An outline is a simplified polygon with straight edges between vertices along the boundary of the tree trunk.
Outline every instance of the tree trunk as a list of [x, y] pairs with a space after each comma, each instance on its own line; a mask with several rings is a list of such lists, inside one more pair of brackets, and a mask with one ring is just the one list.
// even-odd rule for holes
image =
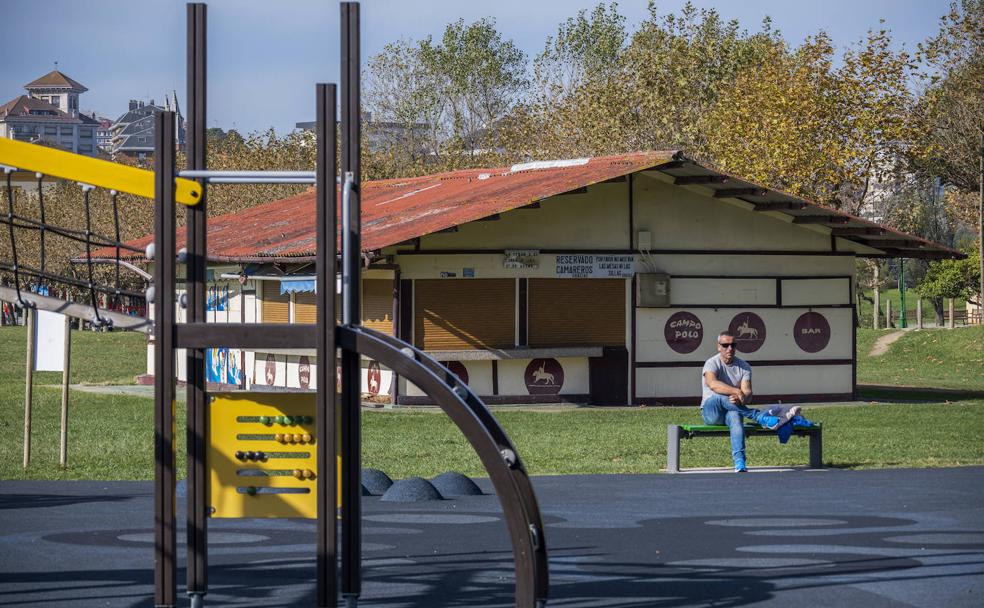
[[879, 266], [877, 261], [876, 261], [873, 268], [873, 329], [879, 329], [880, 302], [879, 291]]
[[980, 310], [982, 314], [982, 324], [984, 324], [984, 126], [982, 126], [980, 136], [979, 184], [979, 224], [978, 228], [979, 248], [980, 276]]
[[933, 306], [936, 319], [936, 323], [937, 327], [944, 327], [944, 301], [942, 297], [938, 297], [936, 298], [930, 298]]

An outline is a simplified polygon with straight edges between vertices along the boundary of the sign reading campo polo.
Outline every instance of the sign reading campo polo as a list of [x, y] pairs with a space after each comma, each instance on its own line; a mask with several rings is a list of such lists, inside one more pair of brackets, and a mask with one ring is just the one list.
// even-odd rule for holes
[[556, 276], [562, 278], [633, 278], [635, 270], [634, 255], [610, 254], [569, 254], [556, 256]]

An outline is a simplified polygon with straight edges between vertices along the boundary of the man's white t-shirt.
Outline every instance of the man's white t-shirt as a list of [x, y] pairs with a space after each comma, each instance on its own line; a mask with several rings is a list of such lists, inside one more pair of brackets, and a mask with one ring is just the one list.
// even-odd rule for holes
[[752, 371], [750, 365], [745, 361], [737, 357], [733, 357], [731, 365], [725, 364], [718, 353], [705, 362], [701, 373], [702, 383], [702, 403], [706, 401], [716, 393], [708, 387], [704, 373], [713, 372], [717, 380], [735, 388], [740, 388], [742, 380], [751, 381]]

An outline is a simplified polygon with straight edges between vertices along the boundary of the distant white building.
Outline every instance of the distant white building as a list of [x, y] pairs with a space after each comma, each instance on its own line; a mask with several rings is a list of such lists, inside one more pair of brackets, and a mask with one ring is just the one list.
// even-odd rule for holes
[[99, 122], [79, 112], [79, 96], [89, 89], [57, 70], [55, 70], [24, 86], [28, 95], [21, 95], [0, 106], [0, 137], [54, 146], [84, 155], [95, 155], [98, 151], [96, 132]]

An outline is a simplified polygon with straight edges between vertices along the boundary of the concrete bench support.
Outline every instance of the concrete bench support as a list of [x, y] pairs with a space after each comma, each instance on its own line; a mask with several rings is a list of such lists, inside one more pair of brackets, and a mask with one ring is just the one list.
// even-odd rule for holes
[[[667, 473], [681, 473], [679, 456], [681, 439], [690, 439], [701, 437], [729, 436], [730, 432], [727, 426], [692, 425], [667, 425]], [[823, 468], [822, 441], [822, 424], [811, 427], [794, 427], [793, 436], [804, 436], [809, 438], [809, 467], [814, 468]], [[749, 426], [745, 425], [745, 436], [769, 435], [776, 436], [776, 431], [756, 426]]]

